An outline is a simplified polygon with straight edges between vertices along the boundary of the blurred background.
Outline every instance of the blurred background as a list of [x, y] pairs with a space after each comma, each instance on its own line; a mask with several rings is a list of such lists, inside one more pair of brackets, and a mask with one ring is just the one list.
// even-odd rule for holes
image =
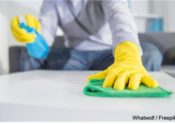
[[[162, 68], [163, 71], [167, 71], [175, 74], [174, 70], [175, 70], [174, 66], [172, 65], [175, 65], [175, 13], [174, 15], [175, 9], [175, 0], [128, 0], [131, 11], [136, 21], [139, 33], [139, 37], [141, 41], [151, 42], [158, 46], [161, 51], [164, 55], [164, 60]], [[0, 75], [2, 74], [6, 74], [18, 71], [18, 67], [16, 65], [18, 58], [15, 53], [14, 47], [21, 45], [16, 42], [15, 41], [11, 34], [10, 29], [10, 21], [13, 16], [18, 15], [22, 15], [27, 13], [31, 13], [36, 16], [38, 17], [41, 5], [43, 0], [1, 0], [0, 3]], [[61, 30], [57, 30], [57, 35], [62, 35], [62, 34]]]

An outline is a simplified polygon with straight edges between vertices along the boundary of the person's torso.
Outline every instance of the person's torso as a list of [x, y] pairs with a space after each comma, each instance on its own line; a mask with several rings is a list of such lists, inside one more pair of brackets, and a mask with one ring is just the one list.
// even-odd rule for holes
[[112, 38], [111, 31], [107, 22], [105, 18], [105, 14], [104, 14], [102, 6], [101, 1], [83, 0], [58, 0], [56, 4], [59, 20], [59, 24], [64, 33], [65, 37], [67, 40], [67, 46], [73, 47], [77, 47], [77, 49], [98, 50], [103, 49], [110, 48], [112, 44]]

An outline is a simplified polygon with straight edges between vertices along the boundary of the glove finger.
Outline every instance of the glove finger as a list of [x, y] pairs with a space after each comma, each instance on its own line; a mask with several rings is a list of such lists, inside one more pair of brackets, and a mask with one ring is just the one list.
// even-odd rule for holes
[[103, 84], [103, 88], [112, 87], [115, 81], [116, 77], [117, 76], [113, 73], [109, 73], [106, 77]]
[[104, 80], [106, 81], [103, 83], [103, 87], [112, 87], [114, 85], [115, 81], [115, 79], [117, 79], [119, 73], [122, 72], [132, 69], [132, 68], [125, 66], [118, 66], [120, 67], [115, 67], [110, 69], [108, 73], [108, 78]]
[[19, 42], [28, 43], [32, 43], [34, 41], [35, 37], [35, 35], [31, 33], [30, 34], [26, 34], [24, 37], [24, 35], [20, 35], [16, 34], [17, 33], [13, 31], [13, 35], [17, 41], [18, 39]]
[[132, 74], [130, 77], [129, 81], [128, 88], [132, 90], [137, 90], [138, 89], [141, 82], [141, 81], [143, 74], [144, 73], [134, 73], [136, 74]]
[[28, 26], [33, 28], [37, 30], [39, 33], [40, 31], [40, 26], [39, 22], [36, 18], [36, 17], [33, 16], [29, 14], [30, 15], [26, 15], [25, 18]]
[[141, 80], [142, 82], [143, 83], [147, 86], [151, 88], [155, 88], [158, 87], [158, 82], [149, 75], [144, 75]]
[[11, 29], [13, 34], [14, 32], [18, 35], [25, 35], [28, 33], [26, 31], [19, 26], [19, 20], [17, 16], [15, 17], [13, 17], [11, 23]]
[[36, 29], [40, 34], [41, 32], [41, 28], [40, 23], [35, 17], [34, 21], [35, 20]]
[[131, 73], [131, 71], [123, 71], [125, 72], [121, 72], [118, 76], [114, 84], [114, 89], [117, 90], [123, 90], [128, 82], [129, 78], [129, 76]]
[[104, 79], [105, 78], [107, 74], [107, 70], [104, 70], [104, 71], [96, 73], [97, 74], [93, 74], [89, 76], [88, 75], [88, 80], [97, 79]]

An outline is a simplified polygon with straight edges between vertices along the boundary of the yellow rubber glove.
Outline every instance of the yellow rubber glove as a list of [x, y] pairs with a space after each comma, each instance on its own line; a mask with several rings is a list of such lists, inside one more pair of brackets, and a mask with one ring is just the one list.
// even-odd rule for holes
[[[25, 31], [25, 30], [20, 27], [20, 21], [18, 16], [14, 17], [13, 17], [11, 21], [11, 30], [13, 35], [17, 41], [24, 43], [32, 43], [35, 39], [35, 34], [33, 33], [29, 33]], [[40, 31], [40, 24], [38, 20], [33, 16], [29, 14], [30, 15], [25, 15], [25, 19], [26, 25], [37, 30], [39, 33]]]
[[133, 90], [137, 90], [140, 84], [140, 83], [144, 83], [147, 86], [151, 88], [155, 88], [158, 86], [158, 82], [151, 77], [146, 70], [143, 65], [141, 59], [140, 51], [138, 46], [132, 42], [128, 41], [124, 41], [126, 42], [122, 42], [115, 48], [114, 57], [115, 58], [114, 63], [105, 70], [96, 74], [89, 76], [88, 80], [97, 79], [105, 79], [103, 85], [104, 88], [111, 87], [112, 87], [117, 90], [123, 90], [127, 85], [128, 87], [128, 88]]

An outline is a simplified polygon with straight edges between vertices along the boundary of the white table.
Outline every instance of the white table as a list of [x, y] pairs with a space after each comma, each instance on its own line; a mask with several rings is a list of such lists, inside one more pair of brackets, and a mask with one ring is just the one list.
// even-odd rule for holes
[[[69, 71], [71, 72], [63, 71], [31, 71], [31, 72], [11, 74], [11, 75], [0, 76], [0, 121], [89, 121], [120, 120], [132, 120], [132, 115], [149, 116], [156, 115], [170, 116], [175, 115], [175, 97], [174, 93], [170, 98], [105, 98], [93, 97], [85, 96], [82, 92], [83, 87], [86, 85], [86, 76], [94, 72], [86, 71]], [[175, 79], [163, 73], [151, 73], [160, 83], [161, 86], [175, 92]]]

